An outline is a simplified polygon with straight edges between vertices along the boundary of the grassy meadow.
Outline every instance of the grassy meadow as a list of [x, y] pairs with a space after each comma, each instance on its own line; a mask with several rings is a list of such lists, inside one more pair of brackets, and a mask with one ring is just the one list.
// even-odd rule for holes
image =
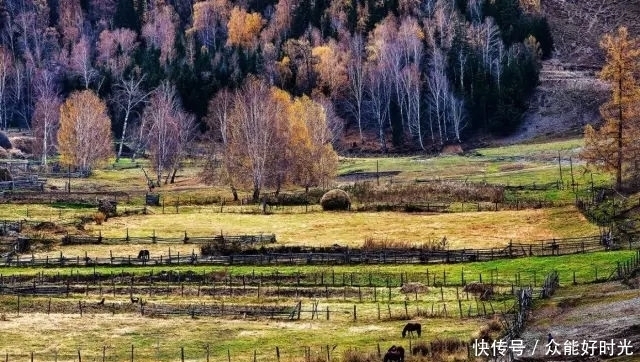
[[[478, 297], [461, 294], [463, 285], [476, 280], [494, 284], [498, 293], [490, 305], [498, 314], [507, 310], [513, 301], [511, 284], [540, 286], [546, 273], [558, 270], [562, 289], [587, 288], [610, 277], [616, 265], [634, 256], [635, 251], [623, 250], [551, 257], [534, 257], [456, 264], [220, 266], [203, 265], [73, 268], [51, 268], [7, 267], [0, 269], [1, 279], [8, 281], [11, 275], [37, 280], [46, 276], [111, 275], [130, 273], [141, 279], [168, 272], [226, 275], [236, 293], [215, 293], [216, 284], [202, 285], [187, 281], [181, 287], [164, 282], [135, 285], [120, 280], [115, 286], [87, 283], [85, 291], [52, 298], [53, 306], [74, 306], [79, 302], [92, 304], [104, 297], [111, 304], [130, 306], [129, 295], [138, 295], [147, 302], [174, 305], [248, 305], [259, 304], [290, 306], [302, 302], [301, 320], [172, 316], [142, 316], [138, 313], [91, 312], [83, 314], [55, 311], [48, 316], [41, 307], [51, 300], [46, 296], [21, 296], [21, 313], [17, 313], [18, 301], [15, 295], [0, 296], [0, 357], [8, 355], [9, 360], [27, 360], [33, 351], [35, 360], [78, 361], [78, 349], [85, 361], [116, 361], [131, 360], [132, 348], [135, 361], [180, 361], [183, 347], [185, 361], [205, 361], [208, 352], [210, 360], [255, 361], [276, 361], [276, 346], [283, 362], [327, 360], [327, 346], [331, 361], [344, 361], [349, 349], [375, 354], [379, 345], [383, 352], [394, 343], [408, 347], [409, 342], [399, 334], [408, 317], [423, 323], [423, 342], [451, 337], [469, 341], [493, 320], [481, 315]], [[154, 189], [165, 199], [165, 207], [147, 207], [147, 213], [111, 218], [99, 225], [91, 219], [96, 209], [81, 202], [53, 202], [44, 204], [0, 204], [0, 219], [55, 222], [55, 228], [44, 230], [28, 229], [32, 235], [62, 237], [66, 232], [111, 237], [151, 237], [207, 236], [222, 234], [276, 234], [277, 245], [331, 246], [335, 244], [359, 248], [366, 240], [395, 241], [417, 246], [439, 242], [446, 237], [446, 248], [501, 248], [510, 243], [596, 235], [601, 231], [570, 204], [577, 198], [571, 180], [578, 184], [578, 197], [588, 194], [592, 179], [595, 185], [611, 183], [610, 175], [591, 172], [577, 158], [583, 140], [567, 140], [541, 144], [530, 144], [478, 149], [459, 155], [365, 158], [341, 157], [336, 184], [377, 180], [369, 175], [363, 180], [357, 179], [357, 173], [389, 172], [380, 178], [380, 188], [397, 183], [410, 185], [420, 180], [462, 180], [514, 186], [559, 183], [561, 167], [563, 184], [557, 189], [506, 191], [505, 200], [539, 200], [555, 202], [559, 206], [478, 212], [472, 204], [453, 203], [445, 213], [372, 212], [322, 212], [319, 205], [280, 207], [263, 216], [259, 206], [228, 202], [232, 195], [225, 185], [205, 185], [199, 178], [200, 167], [197, 162], [186, 163], [173, 184]], [[147, 160], [125, 161], [96, 170], [89, 179], [71, 179], [72, 191], [125, 191], [129, 200], [119, 199], [119, 211], [143, 208], [144, 193], [149, 192], [143, 170], [151, 171]], [[141, 248], [150, 250], [151, 256], [199, 253], [198, 246], [186, 244], [66, 245], [55, 244], [36, 246], [34, 257], [82, 257], [135, 256]], [[302, 276], [305, 293], [292, 295], [293, 284], [285, 284], [295, 276]], [[46, 187], [64, 189], [67, 178], [50, 178]], [[408, 292], [399, 287], [402, 282], [425, 286], [417, 293]], [[244, 277], [260, 275], [260, 283], [244, 286]], [[434, 309], [449, 311], [447, 317], [429, 314]], [[250, 190], [240, 190], [240, 198], [248, 197]], [[312, 318], [313, 303], [318, 306], [318, 314]], [[457, 314], [459, 306], [464, 311], [463, 319]], [[219, 280], [218, 288], [224, 288], [225, 280]], [[327, 309], [332, 312], [329, 320], [324, 316]], [[300, 192], [291, 187], [283, 192]], [[304, 358], [308, 347], [312, 356]], [[354, 305], [358, 318], [354, 320]]]

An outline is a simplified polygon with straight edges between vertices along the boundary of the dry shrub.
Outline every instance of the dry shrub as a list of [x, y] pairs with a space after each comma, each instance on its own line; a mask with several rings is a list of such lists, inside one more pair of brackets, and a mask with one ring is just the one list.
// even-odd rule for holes
[[397, 249], [409, 249], [416, 247], [412, 243], [404, 241], [384, 239], [375, 239], [371, 237], [366, 237], [362, 247], [363, 250], [374, 250]]
[[421, 283], [417, 282], [410, 282], [412, 283], [407, 283], [402, 286], [401, 288], [401, 292], [406, 294], [413, 293], [425, 293], [428, 291], [428, 287]]
[[430, 350], [433, 355], [452, 354], [466, 347], [466, 342], [456, 338], [449, 337], [442, 339], [438, 338], [430, 344]]
[[9, 139], [13, 147], [13, 149], [17, 149], [21, 151], [26, 154], [34, 154], [34, 146], [36, 141], [34, 137], [24, 136], [20, 136], [18, 137], [13, 137]]
[[489, 343], [493, 341], [493, 338], [492, 338], [490, 329], [487, 327], [483, 327], [480, 331], [477, 339], [480, 340], [482, 340]]
[[104, 213], [100, 212], [97, 212], [93, 214], [93, 219], [96, 224], [96, 225], [100, 225], [105, 221], [106, 217]]
[[8, 319], [6, 315], [6, 313], [5, 315], [4, 313], [0, 315], [0, 321], [8, 321]]
[[320, 203], [324, 211], [345, 211], [350, 209], [351, 205], [351, 200], [349, 196], [345, 191], [338, 189], [333, 189], [324, 194], [320, 200]]
[[481, 300], [487, 300], [494, 296], [494, 292], [493, 287], [494, 286], [478, 282], [473, 282], [468, 284], [464, 287], [463, 291], [478, 295]]
[[379, 361], [376, 355], [372, 353], [369, 353], [353, 349], [345, 350], [342, 357], [342, 362], [370, 362]]
[[399, 240], [379, 239], [375, 239], [371, 237], [367, 237], [363, 243], [362, 250], [373, 251], [395, 249], [407, 249], [422, 250], [433, 251], [446, 249], [447, 243], [446, 237], [440, 240], [433, 240], [417, 244], [411, 242]]
[[417, 356], [415, 355], [428, 356], [429, 354], [429, 347], [426, 342], [422, 341], [419, 341], [414, 344], [411, 351], [412, 355]]
[[494, 318], [495, 319], [490, 320], [487, 326], [490, 332], [500, 332], [502, 329], [502, 325], [498, 320]]
[[453, 144], [451, 144], [445, 145], [442, 149], [440, 153], [442, 155], [460, 155], [464, 154], [464, 150], [463, 150], [461, 145], [457, 143]]
[[515, 163], [513, 164], [508, 164], [499, 166], [499, 168], [498, 168], [500, 172], [515, 171], [521, 170], [525, 168], [525, 165], [521, 163]]
[[430, 202], [502, 202], [504, 199], [504, 188], [501, 186], [479, 183], [468, 182], [452, 180], [434, 180], [418, 183], [396, 184], [377, 186], [371, 182], [358, 182], [351, 186], [345, 188], [350, 194], [355, 202], [363, 204], [372, 204], [376, 203], [387, 204], [422, 204]]
[[29, 156], [22, 151], [22, 150], [15, 148], [11, 148], [13, 149], [8, 150], [10, 157], [10, 158], [17, 159], [27, 159], [28, 157]]
[[10, 157], [10, 152], [5, 149], [1, 147], [0, 148], [0, 159], [9, 159]]

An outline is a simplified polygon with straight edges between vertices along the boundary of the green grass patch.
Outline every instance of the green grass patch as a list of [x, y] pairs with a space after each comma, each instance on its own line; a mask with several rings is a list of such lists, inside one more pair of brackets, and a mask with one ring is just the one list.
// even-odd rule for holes
[[[483, 282], [490, 281], [492, 277], [495, 283], [511, 284], [517, 275], [522, 284], [540, 285], [544, 276], [554, 270], [558, 271], [561, 284], [568, 284], [573, 281], [573, 273], [576, 272], [576, 280], [581, 283], [590, 283], [596, 281], [596, 273], [599, 281], [608, 278], [616, 267], [617, 263], [625, 261], [635, 255], [635, 250], [615, 251], [590, 253], [548, 257], [532, 257], [468, 263], [426, 265], [419, 264], [399, 265], [369, 265], [335, 266], [298, 265], [294, 266], [223, 266], [219, 267], [186, 265], [180, 266], [111, 267], [97, 267], [95, 271], [104, 274], [124, 272], [142, 274], [156, 273], [169, 269], [182, 272], [192, 271], [196, 274], [223, 271], [236, 275], [273, 275], [277, 273], [283, 275], [294, 275], [298, 273], [322, 275], [328, 285], [333, 275], [337, 275], [338, 282], [344, 273], [348, 279], [351, 272], [359, 276], [356, 282], [367, 284], [370, 272], [375, 285], [386, 285], [388, 277], [391, 285], [400, 286], [401, 274], [409, 274], [409, 281], [426, 282], [426, 274], [429, 270], [431, 286], [434, 278], [441, 283], [447, 278], [447, 285], [462, 284], [463, 274], [465, 282], [478, 281], [482, 273]], [[77, 274], [89, 275], [95, 273], [93, 268], [48, 268], [9, 267], [0, 269], [3, 275], [20, 274], [31, 275], [41, 272], [48, 275], [65, 274]]]

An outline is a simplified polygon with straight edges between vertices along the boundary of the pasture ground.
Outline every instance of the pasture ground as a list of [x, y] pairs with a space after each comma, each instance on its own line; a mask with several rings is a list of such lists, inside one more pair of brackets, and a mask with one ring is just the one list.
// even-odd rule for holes
[[[2, 268], [0, 275], [59, 275], [133, 273], [137, 276], [154, 275], [165, 271], [238, 275], [266, 275], [268, 280], [261, 291], [253, 284], [235, 294], [199, 294], [200, 286], [187, 282], [182, 294], [178, 285], [120, 285], [112, 292], [94, 289], [53, 298], [55, 304], [75, 305], [80, 301], [92, 304], [105, 297], [108, 303], [129, 304], [129, 293], [140, 295], [148, 302], [175, 305], [219, 304], [242, 305], [266, 303], [271, 305], [292, 306], [301, 301], [304, 309], [300, 320], [242, 319], [179, 316], [151, 317], [133, 313], [115, 314], [90, 312], [83, 315], [55, 312], [47, 315], [35, 306], [45, 304], [49, 297], [23, 296], [22, 311], [18, 316], [16, 296], [0, 296], [0, 354], [10, 355], [9, 360], [27, 360], [32, 350], [36, 360], [75, 361], [80, 349], [84, 360], [102, 360], [103, 350], [107, 361], [130, 360], [132, 344], [136, 361], [179, 361], [182, 346], [187, 361], [204, 361], [208, 344], [212, 360], [248, 360], [275, 361], [275, 347], [279, 347], [282, 362], [304, 361], [304, 347], [311, 347], [312, 361], [326, 361], [327, 344], [332, 361], [339, 361], [348, 348], [375, 353], [379, 342], [383, 351], [392, 344], [409, 345], [399, 336], [407, 314], [423, 323], [423, 341], [452, 337], [470, 340], [492, 320], [479, 315], [478, 302], [473, 297], [462, 300], [463, 309], [475, 310], [475, 318], [456, 315], [461, 284], [488, 279], [506, 291], [513, 284], [539, 286], [545, 274], [557, 269], [562, 287], [556, 297], [581, 300], [569, 303], [555, 298], [541, 306], [539, 320], [533, 325], [530, 339], [559, 321], [572, 331], [578, 317], [562, 304], [585, 306], [600, 310], [583, 330], [590, 330], [605, 317], [605, 305], [623, 300], [619, 312], [638, 314], [636, 297], [621, 289], [610, 295], [608, 284], [587, 284], [609, 278], [617, 262], [629, 259], [635, 251], [620, 251], [445, 265], [373, 265], [339, 266], [318, 265], [240, 266], [218, 267], [191, 265], [169, 266], [73, 268]], [[142, 237], [172, 237], [226, 234], [276, 234], [278, 245], [329, 246], [336, 244], [358, 247], [367, 239], [419, 245], [439, 243], [445, 236], [448, 248], [503, 248], [507, 243], [595, 235], [601, 231], [572, 206], [502, 211], [472, 211], [436, 214], [426, 213], [375, 212], [324, 213], [317, 206], [281, 208], [263, 216], [257, 206], [225, 202], [224, 212], [220, 212], [221, 201], [232, 198], [227, 186], [205, 186], [198, 177], [200, 164], [188, 161], [173, 185], [163, 185], [153, 191], [161, 194], [167, 207], [148, 207], [148, 214], [111, 218], [100, 226], [89, 220], [78, 229], [80, 219], [90, 217], [97, 210], [74, 203], [0, 205], [0, 219], [52, 221], [57, 229], [37, 231], [36, 235], [61, 237], [65, 233], [101, 234], [106, 237]], [[380, 188], [390, 184], [411, 184], [418, 180], [462, 180], [514, 186], [555, 183], [561, 187], [507, 192], [506, 200], [538, 200], [566, 205], [589, 192], [589, 187], [610, 184], [612, 176], [589, 171], [577, 158], [582, 140], [567, 140], [558, 142], [477, 149], [464, 155], [428, 157], [341, 158], [336, 184], [367, 181], [376, 183], [375, 171], [387, 172], [380, 179]], [[120, 199], [119, 210], [141, 208], [148, 188], [141, 166], [150, 172], [146, 159], [133, 164], [126, 160], [115, 166], [98, 170], [88, 179], [71, 179], [72, 191], [126, 191], [130, 196], [127, 201]], [[85, 256], [96, 257], [136, 255], [140, 249], [149, 249], [152, 255], [199, 252], [197, 245], [182, 244], [106, 245], [52, 245], [36, 249], [33, 256]], [[297, 274], [316, 283], [305, 287], [300, 297], [285, 293], [288, 286], [273, 283], [278, 277]], [[358, 294], [363, 281], [357, 279], [355, 287], [345, 284], [345, 276], [353, 273], [364, 279], [369, 272], [382, 292], [373, 301], [371, 287], [362, 286], [363, 297]], [[402, 272], [410, 281], [427, 284], [428, 291], [409, 295], [398, 288]], [[502, 294], [491, 307], [502, 313], [514, 299]], [[50, 178], [46, 186], [64, 189], [67, 178]], [[428, 316], [429, 306], [449, 310], [449, 316]], [[388, 306], [392, 316], [378, 317], [378, 303]], [[309, 308], [317, 301], [320, 318], [310, 319]], [[332, 275], [342, 275], [341, 282], [328, 281]], [[324, 318], [325, 307], [332, 311], [330, 321]], [[358, 308], [358, 319], [353, 321], [353, 305]], [[250, 190], [241, 190], [240, 198], [248, 197]], [[391, 279], [391, 288], [384, 288], [385, 278]], [[154, 286], [169, 291], [154, 294]], [[592, 285], [604, 294], [590, 293]], [[461, 211], [459, 202], [449, 211]], [[426, 281], [426, 274], [439, 280]], [[631, 318], [629, 329], [638, 324]], [[180, 199], [179, 212], [173, 206]], [[570, 286], [575, 277], [578, 286]]]

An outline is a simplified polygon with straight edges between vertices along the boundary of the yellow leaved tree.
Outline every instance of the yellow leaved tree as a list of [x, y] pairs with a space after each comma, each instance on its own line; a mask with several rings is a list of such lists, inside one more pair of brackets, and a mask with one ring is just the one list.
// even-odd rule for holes
[[263, 19], [259, 13], [248, 13], [245, 9], [235, 6], [231, 11], [227, 26], [228, 30], [228, 37], [227, 41], [229, 45], [251, 48], [255, 47], [257, 43], [259, 35], [263, 25]]
[[589, 124], [585, 129], [585, 146], [581, 154], [582, 158], [589, 164], [604, 170], [614, 172], [616, 177], [616, 189], [622, 189], [623, 179], [637, 173], [638, 169], [637, 161], [640, 148], [638, 140], [640, 135], [640, 89], [637, 78], [640, 73], [640, 41], [636, 38], [632, 38], [625, 27], [620, 27], [615, 35], [606, 34], [601, 42], [601, 46], [607, 53], [606, 63], [600, 73], [600, 79], [610, 84], [611, 90], [611, 98], [601, 106], [600, 112], [605, 122], [598, 130]]
[[107, 160], [113, 153], [113, 147], [111, 129], [111, 122], [104, 102], [90, 90], [73, 93], [60, 107], [60, 126], [57, 137], [61, 163], [71, 166], [78, 167], [81, 171], [88, 172], [99, 163]]

